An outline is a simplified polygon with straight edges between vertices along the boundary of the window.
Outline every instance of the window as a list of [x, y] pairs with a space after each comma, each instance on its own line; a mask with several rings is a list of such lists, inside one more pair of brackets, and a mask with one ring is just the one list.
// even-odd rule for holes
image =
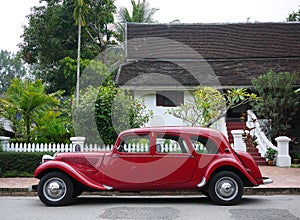
[[179, 105], [184, 103], [184, 93], [180, 91], [160, 91], [156, 93], [156, 104], [157, 106], [170, 107], [174, 107], [179, 106]]
[[118, 146], [118, 151], [122, 152], [139, 153], [146, 153], [150, 152], [150, 139], [148, 135], [136, 135], [132, 136], [127, 136], [123, 138], [119, 147]]
[[197, 153], [204, 154], [217, 154], [219, 153], [217, 145], [211, 140], [209, 138], [198, 136], [192, 136], [190, 139], [193, 146]]
[[156, 138], [156, 152], [159, 153], [187, 153], [188, 151], [188, 147], [185, 141], [181, 138], [177, 136], [169, 135], [158, 135]]

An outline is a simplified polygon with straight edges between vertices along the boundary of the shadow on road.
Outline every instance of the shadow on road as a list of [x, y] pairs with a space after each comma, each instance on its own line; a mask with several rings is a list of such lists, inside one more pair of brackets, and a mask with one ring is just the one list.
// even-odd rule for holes
[[[125, 196], [81, 196], [73, 201], [72, 205], [92, 205], [111, 204], [116, 205], [125, 204], [123, 205], [130, 204], [139, 204], [143, 205], [148, 204], [159, 204], [157, 205], [165, 204], [163, 205], [172, 204], [180, 204], [184, 205], [189, 204], [214, 205], [208, 197], [204, 196], [182, 196], [178, 197], [170, 196], [169, 197], [165, 196]], [[264, 197], [243, 197], [242, 200], [235, 206], [241, 206], [253, 204], [259, 204], [265, 202]]]

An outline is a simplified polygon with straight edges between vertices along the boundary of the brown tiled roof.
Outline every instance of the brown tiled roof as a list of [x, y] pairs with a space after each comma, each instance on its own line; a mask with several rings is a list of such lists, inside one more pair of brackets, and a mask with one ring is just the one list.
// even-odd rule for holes
[[[126, 55], [129, 62], [121, 67], [116, 79], [116, 83], [120, 85], [136, 86], [147, 85], [164, 85], [168, 86], [172, 85], [195, 86], [201, 84], [213, 86], [231, 87], [238, 86], [251, 86], [251, 81], [260, 75], [272, 70], [276, 72], [300, 72], [300, 23], [255, 23], [231, 24], [127, 24], [127, 36], [126, 47], [127, 51]], [[298, 83], [300, 84], [300, 75]]]
[[[271, 70], [275, 72], [300, 72], [300, 58], [290, 58], [286, 59], [254, 60], [209, 61], [205, 63], [190, 61], [175, 62], [167, 61], [143, 60], [132, 62], [122, 66], [120, 70], [120, 73], [117, 78], [116, 83], [120, 85], [137, 86], [141, 85], [146, 86], [157, 86], [161, 85], [170, 86], [179, 84], [185, 86], [193, 86], [204, 85], [209, 86], [236, 87], [251, 86], [251, 81], [261, 75]], [[300, 74], [299, 76], [298, 84], [300, 84]]]
[[[257, 58], [300, 57], [300, 23], [296, 22], [289, 23], [247, 23], [225, 24], [147, 24], [127, 23], [127, 55], [129, 59], [144, 58], [177, 58], [181, 59], [187, 58], [185, 54], [179, 53], [177, 54], [169, 53], [170, 45], [166, 45], [164, 39], [170, 40], [181, 43], [190, 47], [206, 59], [235, 58]], [[136, 45], [134, 39], [143, 39], [144, 47], [140, 48], [141, 45]], [[161, 40], [151, 41], [151, 38], [161, 38]], [[147, 38], [151, 43], [147, 44]]]

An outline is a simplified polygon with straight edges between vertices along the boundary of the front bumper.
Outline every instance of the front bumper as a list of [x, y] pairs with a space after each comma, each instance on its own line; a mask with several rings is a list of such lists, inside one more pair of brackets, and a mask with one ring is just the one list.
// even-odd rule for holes
[[28, 190], [30, 191], [28, 192], [37, 192], [38, 185], [31, 185]]

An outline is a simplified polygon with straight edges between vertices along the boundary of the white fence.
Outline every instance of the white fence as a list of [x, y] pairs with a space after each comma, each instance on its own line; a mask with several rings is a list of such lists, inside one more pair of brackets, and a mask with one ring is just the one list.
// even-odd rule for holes
[[[11, 143], [7, 142], [6, 144], [2, 146], [4, 151], [13, 152], [72, 152], [76, 151], [76, 145], [72, 144], [61, 144], [49, 143], [51, 144], [43, 143]], [[160, 153], [182, 153], [181, 147], [177, 144], [158, 144], [156, 150]], [[124, 147], [125, 152], [133, 152], [138, 153], [149, 152], [150, 148], [148, 144], [142, 144], [136, 143], [138, 144], [125, 144]], [[96, 144], [84, 144], [78, 151], [86, 152], [97, 151], [109, 151], [113, 149], [113, 145], [100, 146]], [[200, 143], [194, 144], [193, 142], [193, 146], [197, 152], [203, 153], [207, 152], [204, 145]]]
[[[9, 143], [3, 146], [2, 146], [4, 151], [19, 152], [71, 152], [75, 151], [75, 148], [73, 144], [69, 144], [43, 143]], [[95, 144], [85, 144], [81, 149], [80, 147], [80, 151], [86, 151], [84, 152], [93, 151], [100, 151], [111, 150], [113, 146], [113, 145], [104, 146], [100, 146]]]

